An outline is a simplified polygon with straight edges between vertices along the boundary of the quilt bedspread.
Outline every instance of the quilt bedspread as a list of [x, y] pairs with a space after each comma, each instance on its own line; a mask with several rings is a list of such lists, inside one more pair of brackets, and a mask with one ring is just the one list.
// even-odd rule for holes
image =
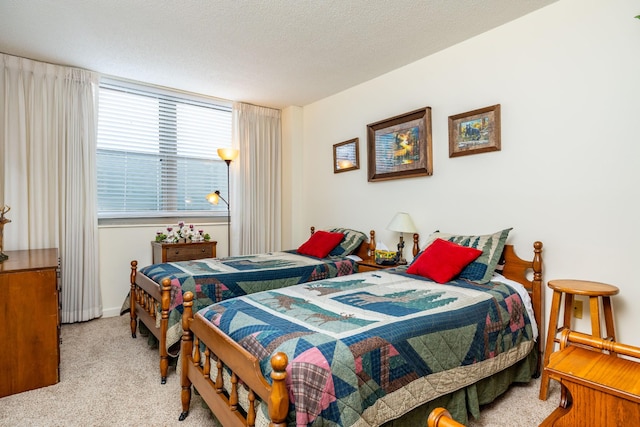
[[[307, 282], [357, 273], [357, 265], [353, 260], [344, 257], [318, 258], [300, 255], [292, 251], [284, 251], [223, 258], [215, 258], [149, 265], [137, 271], [158, 283], [168, 277], [171, 281], [171, 296], [167, 335], [167, 348], [173, 354], [178, 353], [172, 349], [178, 343], [182, 334], [181, 318], [183, 310], [183, 292], [192, 291], [196, 297], [194, 301], [194, 311], [219, 301], [256, 292], [284, 287]], [[129, 309], [129, 299], [127, 296], [121, 309], [121, 314]], [[157, 319], [159, 327], [160, 315]]]
[[[270, 356], [278, 351], [285, 352], [289, 358], [287, 381], [296, 425], [378, 425], [377, 413], [395, 411], [389, 407], [389, 396], [401, 394], [407, 390], [420, 390], [414, 386], [430, 376], [438, 377], [439, 373], [484, 364], [521, 348], [527, 348], [512, 363], [524, 357], [533, 346], [531, 324], [520, 296], [510, 287], [498, 282], [479, 285], [458, 281], [442, 285], [400, 272], [379, 271], [315, 282], [243, 296], [212, 305], [201, 310], [200, 314], [261, 360], [261, 367], [266, 379], [270, 379]], [[420, 403], [421, 393], [414, 391], [411, 404]]]

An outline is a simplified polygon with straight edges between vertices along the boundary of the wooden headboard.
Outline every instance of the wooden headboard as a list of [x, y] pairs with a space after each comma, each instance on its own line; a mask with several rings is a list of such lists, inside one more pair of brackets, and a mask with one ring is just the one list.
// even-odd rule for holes
[[[376, 247], [375, 236], [375, 231], [371, 229], [369, 235], [369, 239], [367, 242], [366, 240], [361, 243], [359, 247], [353, 254], [356, 255], [365, 260], [369, 259], [374, 257], [375, 247]], [[315, 230], [315, 226], [310, 226], [310, 233], [314, 234]]]
[[515, 252], [513, 245], [505, 245], [503, 252], [504, 266], [502, 274], [509, 279], [521, 283], [527, 290], [531, 298], [535, 319], [539, 332], [538, 341], [539, 361], [538, 365], [539, 375], [542, 361], [544, 326], [544, 295], [542, 283], [542, 242], [537, 241], [533, 243], [534, 255], [532, 260], [528, 261], [521, 259]]

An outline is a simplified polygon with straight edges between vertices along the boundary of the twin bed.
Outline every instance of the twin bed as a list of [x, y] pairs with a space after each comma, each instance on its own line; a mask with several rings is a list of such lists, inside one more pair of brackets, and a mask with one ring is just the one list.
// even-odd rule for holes
[[[419, 274], [409, 274], [415, 266], [361, 273], [275, 289], [228, 299], [202, 308], [194, 305], [194, 294], [188, 291], [184, 293], [181, 350], [181, 420], [187, 416], [193, 387], [197, 390], [219, 421], [226, 426], [342, 425], [424, 425], [430, 410], [440, 406], [447, 408], [458, 421], [466, 423], [468, 413], [478, 417], [480, 406], [493, 400], [515, 382], [526, 382], [539, 373], [541, 346], [537, 330], [543, 318], [541, 242], [534, 243], [532, 260], [528, 261], [519, 258], [511, 245], [505, 245], [508, 229], [493, 236], [455, 236], [439, 234], [439, 238], [477, 249], [482, 254], [451, 281], [438, 283]], [[428, 255], [430, 245], [418, 258]]]
[[[375, 231], [371, 231], [368, 236], [356, 230], [337, 228], [330, 231], [344, 235], [343, 239], [328, 255], [319, 257], [299, 254], [296, 250], [241, 256], [155, 264], [139, 269], [137, 261], [131, 261], [130, 292], [122, 305], [121, 314], [130, 311], [130, 325], [132, 337], [136, 339], [139, 320], [159, 342], [161, 383], [166, 383], [170, 356], [178, 356], [182, 332], [183, 294], [188, 291], [194, 293], [193, 308], [197, 310], [223, 300], [260, 291], [290, 286], [296, 284], [357, 273], [356, 261], [348, 256], [355, 255], [361, 259], [368, 259], [375, 249]], [[317, 232], [311, 226], [311, 239], [320, 238], [323, 232]]]

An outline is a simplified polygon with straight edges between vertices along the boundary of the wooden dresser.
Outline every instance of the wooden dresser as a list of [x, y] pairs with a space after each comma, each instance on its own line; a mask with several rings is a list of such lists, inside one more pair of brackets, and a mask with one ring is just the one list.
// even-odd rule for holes
[[0, 263], [0, 341], [4, 347], [0, 354], [0, 397], [55, 384], [59, 381], [60, 343], [60, 307], [59, 262], [57, 249], [39, 249], [33, 250], [7, 251], [8, 259]]
[[151, 242], [152, 248], [152, 264], [169, 262], [186, 261], [190, 260], [216, 257], [216, 241], [205, 241], [207, 242], [185, 243], [167, 243]]

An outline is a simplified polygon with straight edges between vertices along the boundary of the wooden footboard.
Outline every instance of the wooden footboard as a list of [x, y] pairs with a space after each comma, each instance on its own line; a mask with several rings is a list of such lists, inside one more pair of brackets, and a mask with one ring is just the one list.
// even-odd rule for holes
[[[181, 392], [182, 412], [178, 420], [183, 421], [188, 416], [191, 397], [191, 385], [193, 384], [219, 420], [225, 426], [254, 426], [256, 421], [256, 396], [268, 404], [271, 426], [285, 427], [289, 405], [288, 394], [285, 382], [286, 376], [287, 356], [283, 353], [276, 353], [271, 359], [273, 384], [269, 384], [262, 375], [258, 359], [227, 336], [209, 327], [207, 321], [200, 315], [193, 316], [193, 292], [186, 292], [184, 296], [183, 331], [181, 346], [182, 361]], [[238, 385], [240, 379], [243, 387], [248, 388], [248, 408], [241, 408], [239, 404]], [[211, 377], [211, 358], [217, 359], [215, 381]], [[224, 369], [230, 370], [230, 384], [224, 384]], [[200, 355], [204, 345], [204, 357]]]
[[[168, 326], [171, 287], [169, 279], [164, 279], [161, 284], [161, 289], [157, 283], [145, 276], [137, 272], [137, 261], [131, 261], [131, 269], [130, 280], [131, 284], [130, 295], [130, 324], [132, 337], [136, 338], [137, 319], [143, 322], [149, 331], [158, 339], [159, 343], [161, 383], [165, 385], [167, 376], [169, 363], [169, 357], [166, 346], [166, 337]], [[156, 321], [158, 306], [161, 313], [160, 326], [158, 329]]]

